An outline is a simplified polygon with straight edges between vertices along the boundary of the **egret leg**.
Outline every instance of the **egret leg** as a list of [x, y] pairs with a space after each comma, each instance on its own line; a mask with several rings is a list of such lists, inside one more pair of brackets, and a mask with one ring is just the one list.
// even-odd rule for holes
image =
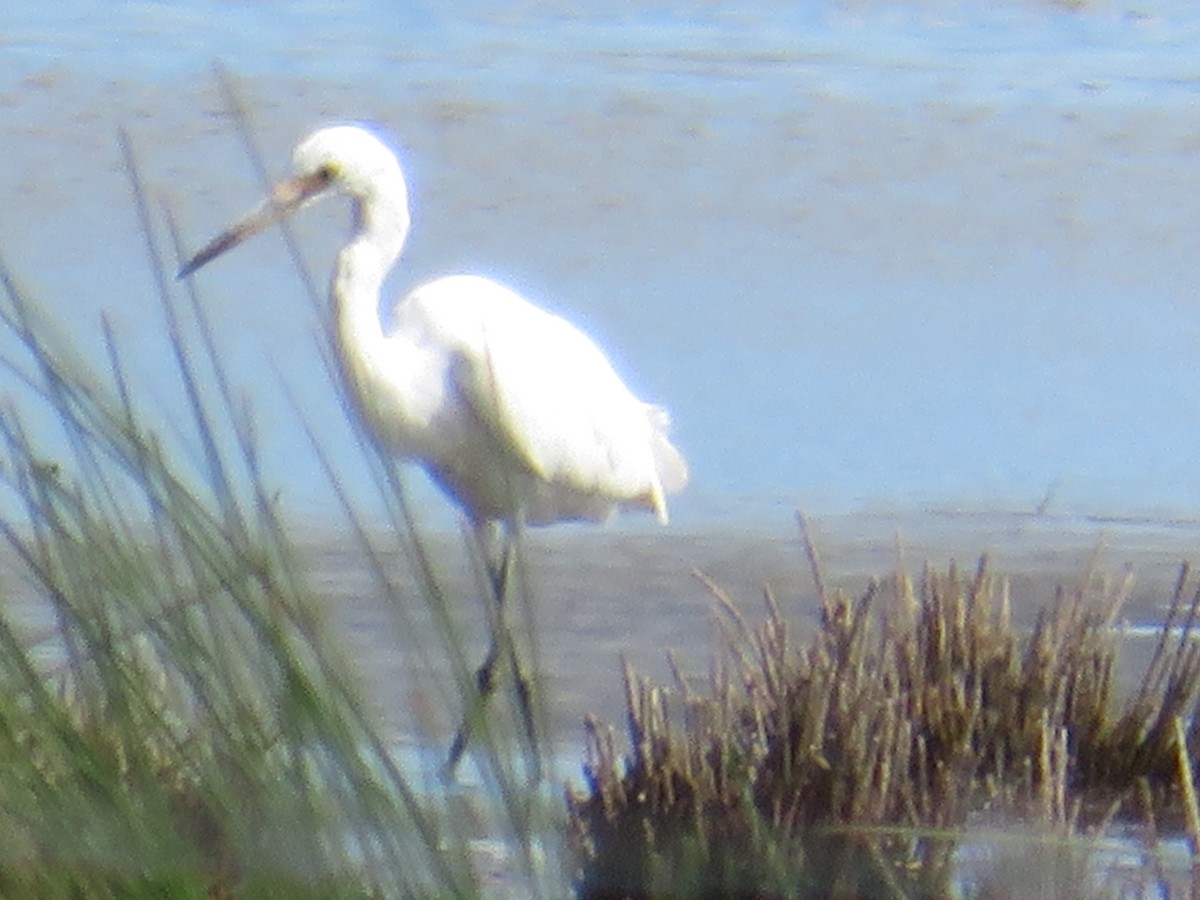
[[473, 721], [481, 712], [496, 687], [495, 669], [502, 655], [507, 655], [512, 667], [519, 710], [534, 761], [535, 777], [540, 778], [540, 765], [530, 682], [520, 663], [505, 612], [505, 605], [515, 553], [516, 541], [511, 530], [505, 529], [499, 554], [493, 552], [491, 536], [485, 526], [476, 533], [485, 563], [491, 596], [488, 608], [490, 643], [486, 656], [474, 675], [477, 693], [465, 714], [451, 745], [444, 770], [448, 776], [453, 774], [467, 746]]
[[508, 546], [506, 542], [499, 561], [494, 560], [486, 535], [482, 532], [478, 535], [480, 547], [484, 557], [491, 596], [487, 605], [488, 610], [490, 641], [486, 656], [474, 675], [477, 693], [470, 701], [451, 745], [445, 766], [445, 775], [452, 775], [465, 751], [474, 717], [479, 715], [495, 688], [495, 669], [501, 654], [500, 633], [504, 626], [503, 608], [503, 591], [507, 579], [508, 555]]

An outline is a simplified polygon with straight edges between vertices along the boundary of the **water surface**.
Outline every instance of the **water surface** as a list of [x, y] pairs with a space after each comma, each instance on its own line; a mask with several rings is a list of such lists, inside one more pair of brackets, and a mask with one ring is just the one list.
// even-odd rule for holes
[[[795, 504], [817, 513], [900, 507], [1034, 508], [1048, 496], [1056, 511], [1193, 517], [1200, 504], [1195, 348], [1200, 326], [1195, 280], [1196, 190], [1200, 172], [1196, 55], [1198, 15], [1186, 4], [1068, 6], [1049, 3], [818, 4], [805, 13], [754, 3], [712, 4], [696, 14], [657, 4], [410, 10], [375, 4], [120, 4], [100, 16], [86, 4], [6, 6], [0, 114], [7, 164], [0, 176], [0, 243], [12, 265], [83, 332], [106, 309], [150, 377], [165, 366], [160, 324], [115, 146], [115, 126], [129, 127], [154, 187], [176, 211], [193, 247], [258, 199], [259, 189], [221, 110], [208, 64], [220, 57], [239, 78], [271, 166], [282, 172], [294, 140], [326, 119], [376, 120], [401, 144], [414, 189], [415, 235], [392, 290], [450, 271], [481, 271], [582, 323], [612, 353], [639, 391], [670, 406], [694, 470], [693, 487], [675, 504], [679, 523], [716, 528], [784, 521]], [[349, 438], [310, 344], [317, 325], [275, 240], [263, 239], [203, 273], [202, 284], [232, 365], [251, 391], [275, 476], [300, 515], [319, 515], [328, 498], [310, 455], [296, 452], [298, 429], [277, 388], [276, 369], [337, 450]], [[311, 212], [299, 224], [320, 281], [345, 226], [342, 211]]]

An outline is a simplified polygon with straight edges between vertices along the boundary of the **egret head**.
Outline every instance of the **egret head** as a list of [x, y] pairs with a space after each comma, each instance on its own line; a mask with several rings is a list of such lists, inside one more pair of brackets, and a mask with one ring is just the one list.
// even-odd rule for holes
[[402, 240], [408, 225], [407, 191], [402, 172], [395, 155], [377, 135], [363, 126], [340, 125], [320, 129], [303, 140], [293, 153], [294, 175], [276, 184], [265, 202], [211, 241], [180, 269], [179, 278], [186, 277], [213, 259], [315, 200], [334, 194], [342, 194], [353, 198], [357, 208], [356, 219], [361, 226], [364, 219], [374, 224], [381, 220], [391, 224]]
[[324, 187], [365, 201], [384, 191], [390, 195], [399, 191], [406, 194], [403, 176], [394, 153], [376, 134], [366, 128], [355, 125], [340, 125], [320, 129], [303, 140], [294, 151], [293, 162], [296, 179], [313, 178], [324, 183], [317, 188], [318, 194]]

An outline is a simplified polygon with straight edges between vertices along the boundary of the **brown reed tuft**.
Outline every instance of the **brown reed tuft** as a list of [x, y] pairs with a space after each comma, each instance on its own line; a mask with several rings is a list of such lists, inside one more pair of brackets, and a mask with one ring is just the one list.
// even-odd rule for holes
[[[1074, 590], [1059, 589], [1029, 629], [1013, 625], [1010, 582], [992, 573], [983, 557], [974, 571], [925, 569], [916, 582], [903, 571], [870, 586], [857, 601], [822, 586], [819, 628], [799, 644], [770, 592], [766, 620], [753, 629], [720, 589], [713, 587], [727, 627], [705, 696], [678, 679], [672, 689], [652, 685], [627, 668], [629, 750], [622, 756], [613, 730], [590, 720], [586, 789], [568, 794], [569, 828], [580, 898], [676, 896], [809, 897], [1021, 896], [1030, 889], [1028, 866], [995, 866], [1023, 878], [1015, 892], [997, 892], [995, 871], [974, 877], [964, 847], [982, 827], [1012, 829], [1037, 844], [1020, 858], [1053, 858], [1050, 896], [1096, 896], [1077, 842], [1130, 822], [1153, 829], [1199, 827], [1189, 774], [1197, 764], [1197, 698], [1200, 645], [1193, 641], [1200, 594], [1186, 598], [1188, 568], [1183, 567], [1152, 659], [1133, 691], [1119, 690], [1116, 678], [1122, 637], [1118, 621], [1133, 580], [1098, 588], [1089, 576]], [[1128, 845], [1148, 882], [1162, 878], [1153, 840]], [[1012, 843], [1009, 831], [990, 841], [991, 849]]]

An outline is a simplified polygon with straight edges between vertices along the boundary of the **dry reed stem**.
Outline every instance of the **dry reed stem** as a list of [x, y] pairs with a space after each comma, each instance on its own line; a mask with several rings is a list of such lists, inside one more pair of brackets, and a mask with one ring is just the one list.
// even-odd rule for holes
[[1173, 721], [1178, 763], [1179, 783], [1183, 797], [1183, 805], [1191, 855], [1192, 893], [1196, 897], [1200, 884], [1200, 810], [1198, 806], [1191, 761], [1188, 756], [1185, 730], [1181, 719], [1177, 716]]

